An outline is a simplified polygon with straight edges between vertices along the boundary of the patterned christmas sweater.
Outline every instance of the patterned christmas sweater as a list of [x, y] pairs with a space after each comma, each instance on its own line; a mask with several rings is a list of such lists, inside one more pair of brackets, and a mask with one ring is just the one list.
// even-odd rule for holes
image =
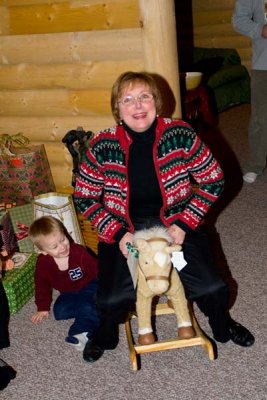
[[[205, 215], [211, 206], [217, 199], [223, 190], [224, 180], [222, 169], [207, 147], [188, 124], [182, 121], [163, 118], [158, 118], [156, 130], [156, 137], [153, 149], [154, 164], [162, 195], [163, 203], [160, 213], [161, 220], [167, 227], [175, 223], [186, 231], [195, 230], [198, 225], [202, 223]], [[99, 240], [109, 243], [113, 243], [115, 234], [122, 228], [130, 232], [134, 231], [129, 215], [129, 188], [127, 172], [127, 166], [131, 139], [121, 124], [100, 132], [94, 136], [80, 168], [80, 175], [76, 181], [74, 197], [78, 210], [97, 227]], [[197, 183], [197, 190], [193, 190], [190, 177], [191, 175]]]

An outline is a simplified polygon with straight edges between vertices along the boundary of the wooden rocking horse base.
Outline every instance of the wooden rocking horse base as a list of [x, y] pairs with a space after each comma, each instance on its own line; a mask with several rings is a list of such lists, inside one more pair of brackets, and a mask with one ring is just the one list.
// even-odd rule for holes
[[[158, 341], [152, 344], [148, 345], [139, 345], [135, 344], [132, 333], [131, 322], [132, 318], [136, 318], [136, 316], [133, 312], [125, 323], [125, 327], [129, 350], [130, 360], [134, 371], [140, 369], [139, 355], [143, 353], [147, 353], [172, 349], [183, 348], [183, 347], [202, 346], [207, 353], [210, 360], [214, 360], [214, 353], [213, 346], [211, 342], [201, 330], [193, 314], [192, 315], [192, 321], [196, 334], [196, 336], [190, 339], [171, 339]], [[169, 307], [167, 303], [161, 303], [156, 305], [154, 311], [153, 309], [152, 315], [162, 315], [175, 313], [173, 309]]]

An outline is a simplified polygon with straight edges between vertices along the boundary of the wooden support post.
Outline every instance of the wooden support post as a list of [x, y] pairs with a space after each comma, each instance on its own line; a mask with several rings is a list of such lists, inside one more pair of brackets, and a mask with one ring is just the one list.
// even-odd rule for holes
[[174, 0], [139, 0], [139, 1], [143, 39], [144, 63], [146, 71], [162, 76], [168, 83], [173, 93], [176, 103], [174, 108], [172, 111], [173, 116], [180, 118], [181, 116], [181, 105], [179, 79], [178, 55], [177, 50], [176, 26]]

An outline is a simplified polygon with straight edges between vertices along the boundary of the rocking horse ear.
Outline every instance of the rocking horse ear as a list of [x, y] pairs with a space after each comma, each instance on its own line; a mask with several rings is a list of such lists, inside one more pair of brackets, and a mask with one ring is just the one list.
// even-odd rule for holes
[[181, 251], [182, 247], [183, 246], [176, 244], [178, 245], [174, 245], [166, 247], [165, 251], [170, 254], [176, 251]]

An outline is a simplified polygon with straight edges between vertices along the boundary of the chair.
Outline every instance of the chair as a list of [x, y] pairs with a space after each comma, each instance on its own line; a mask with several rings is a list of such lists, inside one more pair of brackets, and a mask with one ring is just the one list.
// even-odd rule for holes
[[203, 82], [213, 92], [217, 107], [217, 111], [220, 112], [234, 105], [245, 103], [250, 103], [250, 76], [245, 66], [241, 65], [241, 59], [236, 49], [226, 48], [214, 48], [194, 47], [193, 52], [193, 57], [194, 63], [192, 67], [192, 70], [203, 72]]

